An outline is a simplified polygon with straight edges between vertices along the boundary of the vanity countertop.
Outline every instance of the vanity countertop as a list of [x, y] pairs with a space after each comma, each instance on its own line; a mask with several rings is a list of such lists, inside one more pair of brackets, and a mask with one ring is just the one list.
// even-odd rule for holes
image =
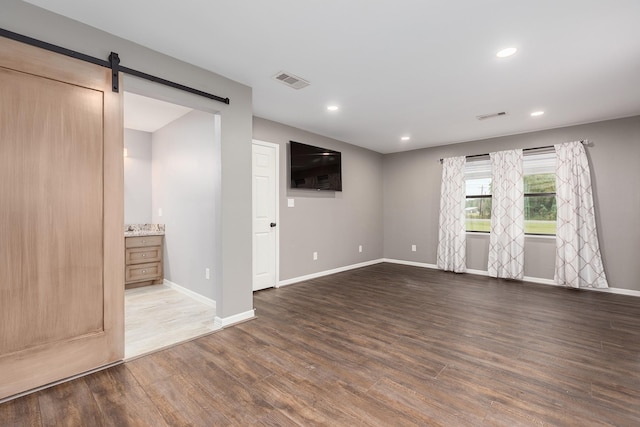
[[125, 224], [124, 229], [124, 236], [127, 237], [149, 236], [158, 235], [165, 235], [165, 224]]
[[146, 236], [161, 235], [165, 235], [164, 231], [125, 231], [124, 234], [125, 237], [133, 237]]

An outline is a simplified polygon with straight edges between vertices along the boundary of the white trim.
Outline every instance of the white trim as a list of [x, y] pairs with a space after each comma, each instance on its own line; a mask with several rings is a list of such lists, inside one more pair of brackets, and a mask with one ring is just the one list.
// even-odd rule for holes
[[548, 285], [557, 286], [557, 285], [553, 279], [541, 278], [527, 276], [523, 276], [523, 281], [535, 283]]
[[471, 274], [489, 277], [488, 271], [472, 269], [466, 269], [466, 273]]
[[[405, 265], [433, 269], [438, 269], [437, 265], [433, 264], [395, 259], [383, 258], [325, 271], [315, 273], [281, 281], [278, 286], [284, 286], [328, 275], [381, 263], [389, 263]], [[621, 288], [608, 288], [604, 289], [594, 288], [579, 288], [582, 290], [592, 291], [640, 297], [640, 290], [633, 290]], [[556, 284], [554, 280], [550, 279], [525, 276], [522, 281], [533, 283], [561, 287], [561, 286]], [[467, 269], [466, 273], [489, 277], [487, 271], [472, 269]]]
[[[525, 240], [533, 239], [548, 240], [556, 240], [556, 235], [528, 234], [525, 233]], [[484, 237], [488, 239], [490, 238], [490, 233], [488, 232], [466, 231], [464, 232], [469, 236], [479, 236]]]
[[640, 297], [640, 290], [635, 290], [620, 288], [580, 288], [581, 289], [592, 290], [592, 291], [609, 293], [625, 295], [637, 297]]
[[525, 234], [525, 239], [532, 239], [547, 240], [551, 240], [555, 241], [556, 239], [556, 234], [552, 235], [532, 234]]
[[[619, 294], [631, 296], [640, 297], [640, 291], [621, 288], [598, 288], [582, 287], [578, 289], [580, 290], [593, 291], [605, 293]], [[542, 284], [559, 287], [565, 287], [554, 282], [554, 280], [548, 279], [533, 278], [525, 276], [524, 281]]]
[[252, 309], [245, 312], [223, 318], [216, 316], [214, 319], [214, 328], [218, 329], [223, 328], [251, 319], [255, 317], [255, 309]]
[[333, 269], [310, 274], [280, 281], [278, 287], [285, 286], [300, 282], [333, 274], [350, 270], [364, 267], [385, 262], [384, 259], [378, 259], [350, 265]]
[[[252, 144], [260, 145], [276, 149], [275, 150], [275, 199], [276, 197], [275, 206], [275, 221], [277, 225], [275, 232], [275, 280], [274, 278], [275, 287], [279, 287], [279, 268], [280, 264], [279, 255], [279, 237], [280, 223], [279, 216], [280, 194], [280, 145], [278, 144], [260, 140], [252, 139]], [[253, 241], [253, 223], [252, 225], [252, 243]], [[253, 191], [252, 193], [252, 204], [253, 202]], [[252, 175], [253, 173], [253, 166], [252, 168]], [[252, 273], [252, 279], [253, 277], [253, 271]], [[253, 288], [253, 282], [252, 284], [252, 290]]]
[[[583, 290], [592, 291], [640, 297], [640, 290], [635, 290], [620, 288], [593, 288], [586, 287], [578, 289]], [[432, 264], [384, 258], [381, 262], [386, 262], [434, 269], [438, 269], [436, 265]], [[561, 287], [563, 286], [556, 284], [553, 279], [541, 278], [525, 276], [522, 281], [533, 283]], [[465, 273], [489, 277], [490, 277], [487, 271], [472, 269], [467, 269]]]
[[[636, 297], [640, 297], [640, 290], [635, 290], [620, 288], [600, 288], [580, 287], [579, 290], [593, 291], [605, 293], [618, 294], [632, 296]], [[554, 280], [549, 279], [533, 278], [525, 276], [524, 281], [554, 286], [559, 287], [565, 287], [557, 284]]]
[[433, 264], [418, 262], [395, 259], [391, 259], [385, 258], [381, 261], [384, 262], [398, 264], [425, 268], [434, 269], [438, 269], [437, 265]]
[[[540, 284], [550, 285], [557, 286], [554, 280], [552, 279], [532, 277], [528, 276], [524, 276], [522, 281]], [[484, 276], [490, 277], [487, 271], [471, 269], [467, 269], [467, 273]]]
[[163, 284], [176, 291], [188, 296], [193, 299], [215, 309], [216, 307], [216, 301], [195, 292], [189, 289], [183, 287], [177, 284], [166, 279], [164, 279]]

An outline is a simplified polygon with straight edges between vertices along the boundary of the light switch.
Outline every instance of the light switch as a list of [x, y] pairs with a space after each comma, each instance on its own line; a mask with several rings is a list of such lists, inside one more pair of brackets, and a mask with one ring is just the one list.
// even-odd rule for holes
[[158, 216], [161, 217], [162, 217], [163, 213], [162, 208], [159, 208], [158, 211]]
[[287, 202], [288, 204], [287, 206], [291, 208], [293, 208], [295, 205], [294, 199], [292, 198], [288, 198]]

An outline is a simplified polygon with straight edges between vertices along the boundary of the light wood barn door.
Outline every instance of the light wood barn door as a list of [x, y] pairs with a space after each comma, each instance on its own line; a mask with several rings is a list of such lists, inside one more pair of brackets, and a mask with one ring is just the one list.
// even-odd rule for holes
[[123, 291], [124, 287], [123, 222], [123, 178], [122, 103], [120, 94], [111, 91], [111, 70], [0, 37], [0, 399], [123, 359]]

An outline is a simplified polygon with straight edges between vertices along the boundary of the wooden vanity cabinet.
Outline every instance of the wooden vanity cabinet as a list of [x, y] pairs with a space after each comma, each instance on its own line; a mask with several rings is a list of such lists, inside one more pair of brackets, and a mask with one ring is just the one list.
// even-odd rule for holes
[[153, 284], [159, 284], [163, 282], [163, 235], [153, 235], [151, 236], [138, 236], [125, 238], [125, 288], [131, 288]]

